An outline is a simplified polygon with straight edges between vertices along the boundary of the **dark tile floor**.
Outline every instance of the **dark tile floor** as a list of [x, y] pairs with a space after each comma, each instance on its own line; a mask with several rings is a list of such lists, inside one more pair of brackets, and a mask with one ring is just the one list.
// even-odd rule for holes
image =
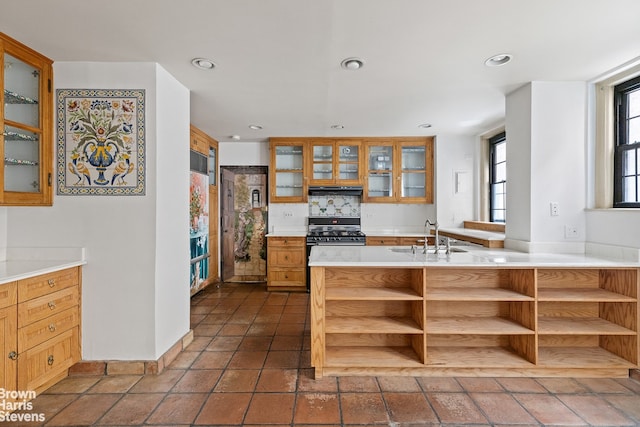
[[[300, 293], [268, 293], [262, 284], [224, 284], [219, 288], [211, 287], [192, 298], [192, 324], [195, 340], [170, 366], [157, 376], [76, 376], [65, 379], [35, 399], [31, 413], [44, 413], [46, 426], [214, 425], [219, 426], [432, 426], [640, 426], [640, 383], [632, 379], [529, 378], [331, 377], [314, 380], [309, 361], [308, 295]], [[35, 426], [39, 423], [29, 422], [24, 426]]]

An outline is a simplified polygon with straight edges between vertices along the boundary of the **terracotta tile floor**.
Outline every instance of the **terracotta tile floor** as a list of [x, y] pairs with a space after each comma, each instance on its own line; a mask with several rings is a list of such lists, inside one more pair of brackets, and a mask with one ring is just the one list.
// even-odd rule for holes
[[[309, 354], [308, 295], [299, 293], [268, 293], [262, 284], [224, 284], [219, 288], [211, 287], [192, 298], [192, 325], [195, 336], [193, 343], [163, 372], [156, 376], [76, 376], [65, 379], [35, 399], [32, 412], [45, 414], [47, 426], [123, 426], [146, 425], [182, 426], [193, 425], [236, 426], [424, 426], [640, 426], [640, 383], [632, 379], [526, 378], [332, 377], [313, 380]], [[24, 426], [39, 425], [31, 422]]]

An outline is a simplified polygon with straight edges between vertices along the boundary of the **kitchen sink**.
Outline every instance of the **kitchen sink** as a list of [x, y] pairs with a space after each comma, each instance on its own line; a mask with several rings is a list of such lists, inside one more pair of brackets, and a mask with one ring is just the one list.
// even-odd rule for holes
[[[420, 246], [421, 247], [395, 247], [389, 248], [390, 251], [398, 253], [411, 253], [422, 254], [424, 249]], [[461, 248], [455, 247], [450, 247], [450, 253], [463, 253], [468, 251]], [[430, 248], [427, 250], [427, 254], [435, 254], [435, 248]], [[441, 247], [438, 254], [446, 254], [446, 249]]]

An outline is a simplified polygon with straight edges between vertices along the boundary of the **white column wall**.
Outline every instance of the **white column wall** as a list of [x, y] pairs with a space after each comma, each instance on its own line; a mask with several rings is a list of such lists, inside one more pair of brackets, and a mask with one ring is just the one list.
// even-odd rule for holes
[[531, 147], [531, 119], [532, 89], [530, 83], [510, 93], [506, 98], [506, 107], [505, 130], [507, 136], [506, 155], [507, 159], [506, 210], [505, 245], [509, 245], [509, 241], [522, 241], [527, 242], [531, 240], [531, 163], [530, 159]]
[[[532, 252], [584, 252], [586, 223], [584, 210], [586, 201], [586, 84], [582, 82], [532, 82], [508, 95], [506, 107], [507, 156], [507, 209], [506, 246]], [[550, 202], [558, 203], [560, 215], [550, 216]], [[578, 232], [575, 236], [566, 234], [566, 227], [574, 228]]]
[[[177, 288], [184, 287], [184, 293], [188, 295], [188, 279], [183, 283], [176, 283], [177, 277], [188, 277], [188, 262], [183, 261], [188, 247], [187, 221], [182, 219], [188, 210], [188, 178], [183, 177], [188, 154], [188, 128], [189, 95], [186, 88], [158, 72], [157, 65], [152, 63], [79, 63], [57, 62], [54, 66], [54, 88], [76, 89], [144, 89], [146, 97], [146, 194], [142, 196], [62, 196], [54, 194], [54, 205], [50, 207], [7, 208], [7, 247], [86, 247], [88, 262], [83, 269], [83, 303], [82, 307], [83, 345], [83, 360], [155, 360], [175, 342], [188, 331], [189, 298], [179, 298]], [[170, 192], [177, 197], [158, 196], [168, 181], [177, 187]], [[176, 324], [171, 330], [164, 331], [155, 324], [162, 315], [163, 325]], [[180, 167], [170, 168], [157, 160], [171, 158]], [[171, 298], [175, 300], [172, 309], [168, 309], [165, 300]], [[155, 108], [161, 98], [163, 105], [160, 112]], [[162, 236], [164, 232], [172, 238], [171, 244]], [[159, 275], [171, 269], [175, 274]], [[162, 268], [157, 268], [160, 262], [168, 263]]]

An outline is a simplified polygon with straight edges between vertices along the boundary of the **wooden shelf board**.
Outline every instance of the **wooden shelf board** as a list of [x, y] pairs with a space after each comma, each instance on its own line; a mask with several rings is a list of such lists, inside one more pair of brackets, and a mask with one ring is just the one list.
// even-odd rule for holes
[[326, 288], [326, 300], [409, 300], [422, 300], [421, 296], [411, 288], [394, 288], [372, 287], [342, 287], [338, 288]]
[[326, 362], [325, 366], [330, 367], [399, 367], [403, 368], [410, 367], [424, 367], [415, 351], [409, 347], [357, 346], [341, 347], [331, 346], [326, 348]]
[[635, 298], [630, 297], [598, 288], [538, 288], [538, 301], [556, 301], [587, 302], [636, 302]]
[[479, 334], [486, 335], [519, 335], [534, 334], [534, 331], [519, 324], [512, 320], [498, 317], [452, 317], [450, 318], [427, 318], [426, 323], [426, 329], [428, 334], [456, 334], [475, 335]]
[[599, 318], [591, 317], [540, 317], [538, 320], [538, 333], [541, 335], [556, 335], [560, 334], [565, 335], [636, 335], [636, 332], [611, 322]]
[[600, 347], [539, 347], [539, 361], [538, 366], [542, 367], [571, 368], [638, 368], [630, 362]]
[[531, 368], [536, 366], [508, 348], [500, 347], [438, 347], [427, 346], [427, 366], [466, 368], [474, 367], [479, 368]]
[[534, 298], [511, 290], [500, 288], [477, 288], [461, 287], [459, 288], [454, 287], [450, 288], [428, 288], [426, 294], [426, 299], [436, 301], [534, 301]]
[[383, 333], [406, 334], [422, 334], [423, 330], [419, 326], [412, 318], [382, 317], [364, 316], [362, 317], [327, 317], [325, 321], [325, 329], [326, 333], [340, 333], [344, 334], [353, 333], [357, 333], [361, 334], [368, 333]]

